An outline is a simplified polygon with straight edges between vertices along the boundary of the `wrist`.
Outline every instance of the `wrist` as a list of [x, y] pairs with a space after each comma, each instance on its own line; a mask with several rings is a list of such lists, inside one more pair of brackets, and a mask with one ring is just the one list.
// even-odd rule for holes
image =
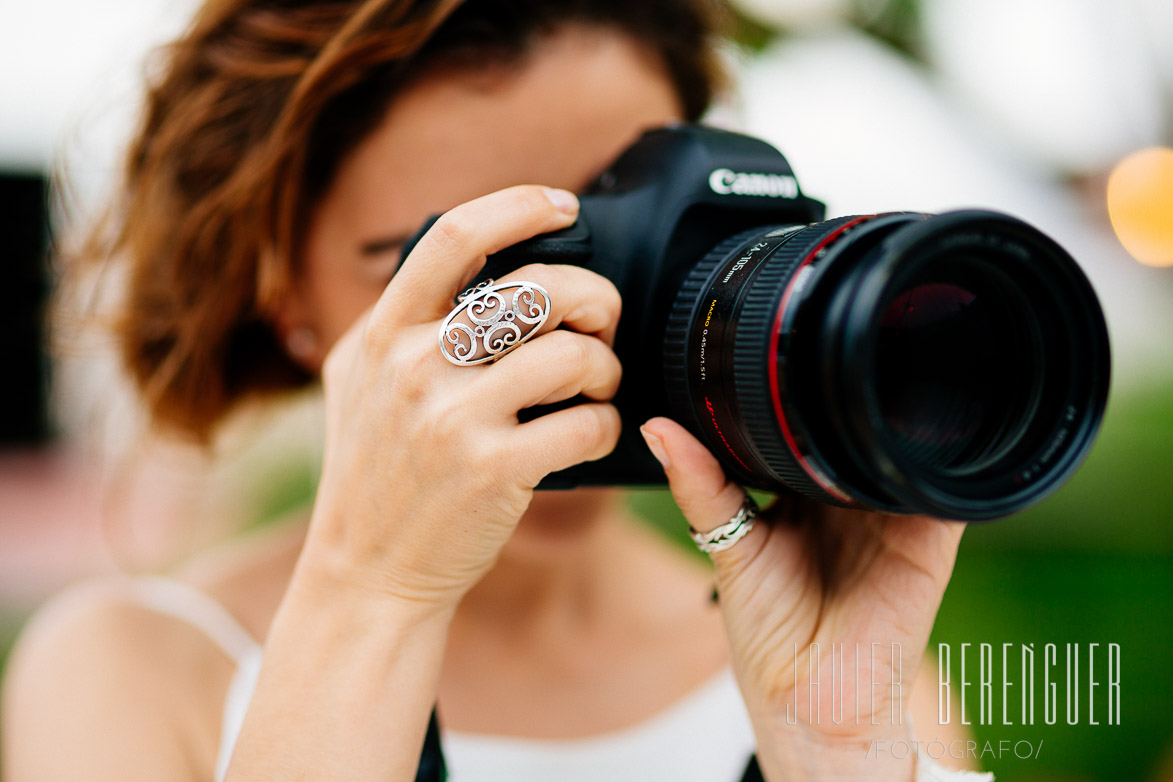
[[821, 782], [844, 782], [865, 779], [883, 782], [913, 782], [916, 771], [915, 752], [907, 751], [911, 730], [910, 725], [882, 725], [845, 732], [830, 734], [806, 723], [791, 724], [784, 720], [770, 725], [755, 721], [759, 761], [766, 781], [817, 780]]
[[399, 627], [407, 631], [432, 626], [446, 630], [459, 602], [459, 596], [448, 598], [438, 594], [425, 597], [422, 591], [396, 587], [389, 578], [369, 573], [371, 569], [356, 566], [338, 551], [325, 551], [307, 541], [288, 588], [282, 605], [288, 604], [301, 613], [327, 613], [340, 619], [347, 617], [358, 623], [376, 623], [386, 628]]
[[[395, 529], [403, 526], [398, 519], [384, 517], [378, 525], [363, 524], [353, 511], [319, 497], [294, 574], [290, 589], [303, 592], [308, 598], [323, 596], [357, 606], [364, 605], [376, 613], [391, 611], [408, 621], [426, 621], [434, 617], [450, 619], [467, 588], [459, 579], [440, 579], [436, 560], [429, 561], [423, 554], [429, 547], [407, 542], [398, 543], [393, 550], [386, 544]], [[363, 527], [378, 527], [372, 533]]]

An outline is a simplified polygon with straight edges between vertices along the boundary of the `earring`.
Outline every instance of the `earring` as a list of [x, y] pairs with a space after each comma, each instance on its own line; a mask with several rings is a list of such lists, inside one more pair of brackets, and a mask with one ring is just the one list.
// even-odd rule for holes
[[285, 338], [285, 346], [288, 352], [293, 358], [304, 361], [311, 359], [318, 348], [318, 341], [315, 333], [310, 327], [299, 327], [290, 331]]

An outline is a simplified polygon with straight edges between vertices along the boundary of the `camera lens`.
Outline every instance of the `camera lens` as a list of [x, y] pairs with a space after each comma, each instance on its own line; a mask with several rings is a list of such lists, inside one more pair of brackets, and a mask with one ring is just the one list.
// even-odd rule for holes
[[1021, 438], [1035, 408], [1033, 389], [1039, 384], [1032, 358], [1042, 352], [1031, 323], [1029, 305], [1009, 281], [974, 260], [959, 259], [936, 273], [919, 275], [883, 304], [883, 313], [876, 339], [875, 390], [882, 423], [900, 452], [926, 469], [953, 475], [971, 474], [994, 461]]
[[1076, 468], [1089, 447], [1106, 403], [1109, 361], [1106, 325], [1089, 283], [1070, 256], [1039, 231], [1015, 219], [992, 212], [968, 211], [934, 216], [902, 213], [843, 218], [809, 226], [767, 226], [730, 237], [693, 268], [674, 304], [665, 340], [665, 372], [672, 411], [691, 426], [742, 483], [770, 490], [789, 488], [832, 504], [971, 520], [991, 519], [1014, 512], [1050, 493]]

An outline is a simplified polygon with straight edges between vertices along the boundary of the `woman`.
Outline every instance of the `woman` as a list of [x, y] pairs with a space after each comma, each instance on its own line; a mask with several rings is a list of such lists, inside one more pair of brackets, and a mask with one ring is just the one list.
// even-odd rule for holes
[[[276, 779], [412, 780], [433, 708], [437, 703], [453, 778], [738, 779], [755, 749], [766, 779], [930, 779], [939, 769], [883, 747], [911, 739], [907, 696], [955, 556], [962, 525], [816, 508], [792, 501], [713, 558], [720, 601], [711, 603], [712, 575], [627, 519], [614, 490], [533, 493], [542, 475], [607, 454], [618, 437], [619, 417], [610, 405], [621, 371], [609, 348], [622, 303], [610, 282], [580, 268], [534, 264], [509, 277], [543, 285], [553, 304], [542, 333], [491, 365], [454, 366], [437, 349], [438, 326], [488, 253], [575, 221], [579, 191], [643, 130], [700, 115], [714, 86], [708, 10], [700, 0], [617, 2], [392, 1], [292, 3], [224, 0], [208, 3], [152, 88], [143, 127], [131, 150], [124, 200], [90, 248], [127, 266], [120, 332], [125, 360], [158, 422], [204, 440], [237, 401], [322, 378], [327, 421], [324, 467], [309, 524], [191, 567], [173, 580], [87, 585], [42, 612], [15, 653], [5, 694], [5, 779]], [[743, 494], [701, 445], [672, 420], [654, 418], [642, 428], [687, 519], [700, 532], [724, 525], [743, 507]], [[842, 644], [850, 671], [858, 648], [899, 648], [902, 656], [860, 661], [874, 683], [896, 679], [904, 689], [831, 681], [831, 665], [811, 666], [812, 644]], [[518, 410], [578, 395], [589, 401], [519, 425]], [[447, 212], [401, 263], [399, 248], [425, 216]], [[833, 694], [864, 709], [855, 720], [832, 720]]]

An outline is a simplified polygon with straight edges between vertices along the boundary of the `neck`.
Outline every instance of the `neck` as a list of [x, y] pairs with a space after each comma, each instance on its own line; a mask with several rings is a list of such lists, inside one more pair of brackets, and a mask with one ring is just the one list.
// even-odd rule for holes
[[580, 490], [537, 495], [494, 567], [463, 599], [459, 614], [468, 621], [491, 623], [495, 629], [516, 632], [564, 629], [569, 624], [588, 622], [599, 612], [614, 581], [615, 547], [624, 534], [626, 515], [619, 492], [612, 490]]

